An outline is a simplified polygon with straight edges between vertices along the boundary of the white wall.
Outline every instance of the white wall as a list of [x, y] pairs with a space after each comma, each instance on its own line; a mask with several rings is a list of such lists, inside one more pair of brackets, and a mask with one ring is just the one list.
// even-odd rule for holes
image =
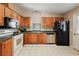
[[[58, 14], [46, 13], [41, 12], [41, 17], [54, 17], [59, 16], [57, 17], [62, 17], [64, 15]], [[26, 17], [32, 16], [33, 12], [31, 11], [27, 11], [26, 9], [26, 12], [23, 12], [23, 16]]]
[[74, 14], [79, 13], [79, 6], [77, 7], [72, 10], [71, 10], [65, 14], [64, 13], [64, 17], [65, 19], [70, 21], [70, 46], [73, 47], [73, 33], [74, 35], [73, 30], [73, 15], [76, 15]]

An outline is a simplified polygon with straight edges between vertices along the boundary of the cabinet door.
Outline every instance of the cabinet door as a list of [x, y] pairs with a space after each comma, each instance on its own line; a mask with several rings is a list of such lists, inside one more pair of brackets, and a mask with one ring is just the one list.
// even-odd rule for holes
[[48, 22], [46, 18], [44, 16], [42, 19], [42, 26], [43, 28], [47, 28], [47, 24]]
[[42, 35], [41, 43], [46, 43], [47, 36], [48, 35], [44, 33], [40, 34]]
[[33, 44], [37, 43], [37, 38], [36, 34], [30, 33], [30, 32], [26, 34], [25, 38], [24, 42], [25, 40], [25, 44], [28, 43], [28, 44], [32, 44], [35, 43]]
[[14, 8], [14, 7], [13, 3], [8, 3], [8, 7], [13, 10]]
[[62, 17], [54, 17], [55, 19], [56, 20], [54, 21], [63, 20], [65, 19]]
[[25, 22], [23, 17], [21, 17], [21, 26], [23, 27]]
[[12, 18], [14, 19], [18, 19], [17, 13], [13, 11], [12, 10], [12, 15], [13, 13]]
[[3, 20], [4, 12], [4, 7], [1, 3], [0, 6], [0, 26], [3, 26], [4, 24], [4, 18]]
[[18, 20], [17, 18], [19, 25], [21, 25], [21, 17], [22, 16], [18, 15]]
[[26, 32], [28, 33], [24, 33], [24, 41], [23, 39], [24, 42], [22, 43], [26, 44], [30, 42], [29, 37], [30, 39], [29, 35], [30, 37], [30, 32]]
[[49, 25], [50, 23], [50, 28], [54, 27], [55, 18], [53, 17], [51, 17], [50, 20]]
[[29, 43], [27, 44], [32, 43], [31, 41], [31, 37], [32, 33], [28, 32], [26, 33], [25, 34], [25, 38], [24, 40], [25, 44]]
[[43, 17], [42, 20], [42, 24], [43, 28], [52, 28], [53, 27], [53, 23], [54, 21], [53, 17]]
[[28, 28], [30, 27], [30, 17], [25, 17], [24, 20], [25, 27]]
[[35, 43], [33, 44], [37, 43], [37, 38], [36, 34], [34, 34], [32, 33], [30, 37], [31, 41], [31, 43]]
[[2, 56], [11, 56], [12, 54], [12, 41], [13, 40], [10, 39], [6, 40], [6, 41], [2, 43]]
[[12, 18], [13, 16], [12, 10], [7, 7], [5, 7], [5, 16]]
[[37, 36], [37, 43], [41, 44], [42, 38], [42, 37], [41, 33], [38, 33]]
[[24, 35], [23, 44], [27, 44], [27, 37], [28, 37], [26, 32], [25, 34], [24, 32]]

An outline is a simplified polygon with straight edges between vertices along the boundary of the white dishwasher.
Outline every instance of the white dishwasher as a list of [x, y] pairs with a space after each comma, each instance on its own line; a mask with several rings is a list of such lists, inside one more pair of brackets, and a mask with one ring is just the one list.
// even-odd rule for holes
[[56, 43], [55, 42], [55, 34], [47, 34], [47, 41], [46, 39], [47, 43], [52, 44]]

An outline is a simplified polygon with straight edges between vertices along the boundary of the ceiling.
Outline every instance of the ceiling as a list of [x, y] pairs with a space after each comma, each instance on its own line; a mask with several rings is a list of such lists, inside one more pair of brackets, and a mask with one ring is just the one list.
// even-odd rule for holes
[[27, 11], [31, 11], [29, 12], [34, 11], [43, 12], [48, 13], [61, 14], [65, 13], [78, 6], [79, 4], [77, 3], [16, 3], [15, 5], [22, 9], [22, 10], [26, 12]]

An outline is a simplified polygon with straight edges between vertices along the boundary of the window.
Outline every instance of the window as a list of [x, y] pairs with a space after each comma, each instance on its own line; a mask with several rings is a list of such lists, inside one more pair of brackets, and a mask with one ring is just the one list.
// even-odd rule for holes
[[41, 30], [41, 24], [39, 23], [33, 23], [33, 28], [31, 29], [36, 30]]

